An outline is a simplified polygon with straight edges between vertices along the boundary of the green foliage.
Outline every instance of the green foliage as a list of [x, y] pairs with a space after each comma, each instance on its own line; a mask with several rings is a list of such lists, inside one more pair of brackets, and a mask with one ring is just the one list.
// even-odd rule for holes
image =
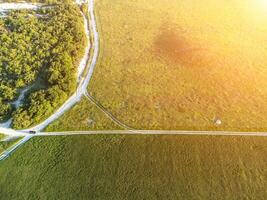
[[81, 11], [86, 14], [88, 13], [88, 4], [82, 4], [81, 7]]
[[9, 116], [12, 110], [12, 106], [10, 104], [6, 104], [2, 102], [4, 101], [0, 98], [0, 121], [4, 121], [6, 120], [11, 116]]
[[[17, 139], [13, 139], [8, 141], [0, 141], [0, 153], [4, 151], [13, 145], [21, 139], [22, 138], [15, 138]], [[0, 140], [6, 137], [5, 136], [5, 135], [0, 134]]]
[[190, 200], [266, 200], [267, 177], [266, 160], [267, 148], [267, 137], [234, 137], [192, 136], [170, 136], [102, 135], [84, 136], [35, 137], [21, 147], [6, 160], [0, 163], [0, 193], [3, 200], [25, 199], [29, 200], [44, 199], [54, 199], [86, 200]]
[[80, 10], [72, 1], [37, 1], [43, 3], [57, 3], [51, 8], [41, 8], [36, 11], [12, 11], [7, 18], [0, 19], [0, 105], [6, 105], [1, 107], [0, 112], [0, 122], [9, 117], [12, 111], [11, 106], [12, 102], [17, 98], [19, 89], [34, 84], [38, 78], [41, 78], [43, 83], [45, 83], [45, 89], [39, 89], [28, 95], [24, 104], [13, 113], [13, 126], [16, 128], [24, 128], [41, 121], [47, 116], [56, 108], [60, 106], [75, 89], [76, 85], [76, 67], [84, 51], [86, 39], [83, 26], [83, 19], [81, 15]]
[[75, 131], [96, 130], [118, 130], [122, 128], [120, 127], [116, 124], [108, 117], [97, 107], [93, 104], [86, 98], [84, 97], [81, 101], [74, 106], [61, 117], [57, 120], [50, 124], [44, 131], [52, 132], [63, 131]]

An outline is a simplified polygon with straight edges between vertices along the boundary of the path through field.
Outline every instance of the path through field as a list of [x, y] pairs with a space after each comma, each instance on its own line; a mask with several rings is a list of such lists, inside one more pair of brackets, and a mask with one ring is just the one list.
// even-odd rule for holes
[[[0, 132], [10, 136], [11, 137], [16, 137], [20, 136], [24, 138], [15, 144], [0, 155], [0, 161], [7, 157], [20, 146], [26, 142], [33, 137], [53, 136], [72, 135], [84, 135], [107, 134], [145, 134], [152, 135], [156, 134], [159, 135], [163, 134], [168, 135], [202, 135], [225, 136], [252, 136], [267, 137], [267, 133], [261, 132], [234, 132], [212, 131], [189, 131], [167, 130], [135, 130], [117, 119], [114, 115], [105, 109], [98, 101], [88, 94], [87, 87], [91, 79], [96, 65], [99, 52], [99, 35], [97, 29], [96, 19], [94, 13], [94, 0], [88, 0], [88, 9], [89, 15], [88, 19], [83, 13], [85, 32], [88, 39], [88, 43], [85, 52], [84, 56], [81, 61], [78, 70], [78, 86], [75, 93], [57, 110], [48, 118], [41, 123], [31, 128], [24, 130], [15, 130], [0, 126]], [[122, 128], [127, 130], [114, 130], [92, 131], [84, 131], [62, 132], [41, 132], [44, 128], [64, 114], [67, 111], [78, 102], [80, 101], [83, 95], [84, 95], [95, 105], [103, 112], [114, 122]], [[80, 5], [83, 1], [77, 0], [75, 4]], [[36, 134], [31, 135], [28, 131], [36, 131]], [[89, 41], [90, 35], [92, 39], [92, 45]], [[92, 30], [92, 35], [89, 34]], [[92, 53], [90, 56], [90, 49]], [[81, 75], [84, 74], [84, 77]], [[6, 125], [8, 125], [9, 121]]]

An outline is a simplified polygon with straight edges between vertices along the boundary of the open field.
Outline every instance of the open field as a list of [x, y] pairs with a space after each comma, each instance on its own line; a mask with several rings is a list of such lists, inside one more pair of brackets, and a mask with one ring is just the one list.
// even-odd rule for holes
[[[267, 100], [267, 50], [266, 45], [267, 29], [265, 25], [267, 21], [267, 17], [259, 6], [251, 6], [248, 1], [233, 0], [229, 1], [215, 2], [207, 0], [201, 1], [194, 0], [188, 1], [173, 0], [167, 1], [159, 0], [141, 0], [131, 1], [119, 0], [112, 2], [108, 0], [96, 0], [96, 11], [101, 39], [101, 49], [99, 62], [88, 91], [116, 116], [127, 125], [141, 129], [169, 129], [214, 130], [257, 131], [267, 130]], [[220, 126], [214, 123], [219, 119], [222, 123]]]
[[111, 136], [99, 135], [97, 136], [65, 137], [58, 137], [36, 138], [29, 141], [4, 162], [0, 163], [0, 195], [6, 200], [13, 199], [17, 197], [21, 199], [129, 199], [176, 199], [206, 199], [227, 200], [252, 199], [263, 200], [267, 198], [266, 188], [267, 184], [266, 158], [267, 150], [266, 145], [267, 139], [255, 137], [238, 137], [174, 136]]
[[45, 129], [45, 131], [74, 131], [95, 130], [116, 130], [121, 129], [108, 118], [95, 106], [91, 103], [84, 97], [83, 99], [70, 110], [66, 112], [63, 116], [54, 122]]
[[[248, 8], [239, 0], [230, 0], [223, 3], [204, 0], [201, 3], [195, 0], [184, 1], [178, 0], [137, 0], [133, 1], [121, 0], [112, 1], [104, 0], [96, 0], [97, 5], [96, 9], [101, 37], [101, 47], [100, 60], [89, 89], [90, 93], [119, 119], [130, 126], [145, 129], [242, 130], [267, 130], [266, 79], [267, 49], [264, 42], [267, 28], [262, 26], [265, 15], [255, 11], [256, 17], [245, 18], [247, 12], [252, 14], [252, 7]], [[152, 199], [228, 200], [252, 199], [263, 200], [267, 199], [267, 152], [267, 137], [147, 135], [106, 135], [70, 136], [34, 137], [22, 146], [3, 162], [0, 162], [0, 199], [8, 200], [19, 199], [118, 199]], [[47, 131], [119, 129], [116, 125], [95, 106], [84, 98], [80, 102], [59, 119], [47, 127]], [[215, 120], [221, 120], [222, 124], [215, 125]]]

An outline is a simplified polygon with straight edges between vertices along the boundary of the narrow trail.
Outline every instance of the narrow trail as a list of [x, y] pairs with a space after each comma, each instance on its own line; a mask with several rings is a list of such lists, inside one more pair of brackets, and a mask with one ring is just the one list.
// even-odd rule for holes
[[120, 121], [111, 113], [104, 107], [93, 97], [87, 92], [89, 91], [86, 91], [85, 94], [84, 94], [87, 99], [96, 106], [109, 118], [116, 124], [120, 127], [127, 130], [135, 130], [134, 128], [130, 127], [124, 123]]
[[39, 8], [40, 6], [40, 4], [28, 3], [23, 2], [21, 3], [4, 3], [0, 2], [0, 12], [2, 12], [10, 10], [19, 10], [24, 9], [35, 10]]
[[20, 91], [20, 94], [17, 100], [12, 103], [12, 105], [14, 105], [16, 109], [19, 107], [24, 99], [25, 95], [33, 86], [34, 85], [29, 85], [31, 86], [26, 87]]
[[35, 135], [36, 137], [41, 136], [68, 136], [73, 135], [71, 136], [78, 135], [88, 135], [107, 134], [105, 135], [121, 134], [132, 135], [130, 134], [137, 135], [184, 135], [184, 136], [188, 135], [195, 136], [199, 135], [214, 136], [250, 136], [267, 137], [267, 133], [259, 132], [236, 132], [216, 131], [189, 131], [169, 130], [99, 130], [97, 131], [76, 131], [56, 132], [45, 132], [39, 133]]
[[[85, 31], [88, 38], [92, 37], [92, 43], [91, 45], [88, 39], [88, 45], [85, 51], [84, 57], [82, 59], [78, 69], [78, 86], [76, 92], [57, 110], [51, 116], [41, 123], [29, 129], [21, 130], [15, 130], [8, 128], [0, 127], [0, 133], [3, 133], [11, 137], [24, 137], [22, 139], [2, 153], [0, 155], [0, 161], [6, 158], [19, 147], [29, 140], [33, 137], [38, 137], [72, 135], [84, 135], [107, 134], [135, 134], [158, 135], [190, 135], [194, 136], [198, 135], [217, 136], [250, 136], [267, 137], [267, 133], [261, 132], [235, 132], [213, 131], [187, 131], [165, 130], [135, 130], [117, 119], [113, 114], [108, 111], [95, 99], [87, 93], [87, 87], [91, 79], [96, 65], [99, 52], [99, 35], [97, 29], [96, 21], [94, 11], [94, 0], [88, 0], [88, 5], [89, 19], [84, 15], [83, 15], [85, 26]], [[95, 105], [111, 119], [114, 123], [127, 130], [114, 130], [92, 131], [84, 131], [62, 132], [39, 132], [42, 130], [52, 122], [60, 117], [74, 105], [81, 100], [83, 95]], [[85, 1], [81, 0], [76, 0], [76, 5], [81, 5], [79, 4]], [[35, 131], [38, 133], [31, 135], [28, 131]], [[12, 122], [8, 121], [3, 125], [7, 126]], [[81, 77], [82, 73], [84, 73], [86, 77]], [[90, 50], [92, 50], [92, 54], [89, 56]], [[89, 63], [87, 68], [86, 65], [87, 63]]]
[[[29, 85], [31, 86], [28, 86], [21, 90], [19, 96], [15, 101], [11, 103], [15, 108], [16, 109], [21, 105], [24, 99], [25, 95], [33, 86], [34, 85]], [[3, 123], [0, 123], [0, 127], [4, 128], [8, 128], [10, 127], [12, 122], [12, 118], [9, 119], [9, 120]]]

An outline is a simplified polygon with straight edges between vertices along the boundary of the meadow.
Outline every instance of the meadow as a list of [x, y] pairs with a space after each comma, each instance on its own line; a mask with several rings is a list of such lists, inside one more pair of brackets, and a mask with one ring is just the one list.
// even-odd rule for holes
[[94, 135], [90, 136], [51, 137], [34, 138], [19, 149], [9, 158], [0, 164], [0, 199], [8, 200], [15, 199], [39, 200], [48, 199], [93, 199], [97, 200], [110, 199], [134, 199], [160, 200], [165, 199], [190, 199], [194, 200], [203, 199], [229, 200], [252, 199], [263, 200], [267, 198], [266, 189], [267, 185], [266, 156], [267, 152], [266, 143], [266, 138], [254, 137], [219, 137], [197, 136], [155, 136]]
[[119, 127], [112, 121], [100, 110], [94, 105], [84, 97], [81, 101], [68, 111], [61, 117], [57, 120], [50, 124], [45, 130], [46, 131], [52, 132], [61, 131], [75, 131], [96, 130], [117, 130], [122, 129]]
[[[120, 0], [111, 2], [107, 0], [96, 0], [96, 11], [101, 47], [99, 61], [88, 90], [98, 101], [122, 121], [132, 127], [144, 129], [224, 130], [247, 131], [266, 131], [267, 117], [267, 107], [266, 103], [267, 95], [267, 53], [266, 42], [267, 30], [266, 26], [267, 18], [260, 7], [251, 6], [247, 1], [233, 0], [225, 2], [201, 1], [186, 1], [174, 0], [164, 1], [153, 0], [149, 1], [143, 0], [130, 1]], [[256, 13], [258, 17], [254, 17]]]
[[[266, 53], [265, 39], [267, 28], [263, 26], [264, 13], [256, 12], [258, 17], [245, 17], [252, 13], [252, 7], [246, 6], [241, 0], [219, 1], [143, 0], [95, 0], [101, 47], [98, 64], [88, 89], [89, 93], [120, 120], [128, 125], [136, 128], [149, 129], [223, 130], [254, 130], [266, 131], [267, 120]], [[249, 137], [149, 135], [92, 135], [88, 136], [38, 137], [32, 139], [20, 148], [6, 160], [0, 163], [0, 199], [8, 200], [15, 199], [99, 199], [132, 200], [140, 199], [153, 200], [157, 199], [228, 200], [252, 199], [263, 200], [267, 199], [267, 154], [266, 137]], [[81, 101], [59, 119], [47, 127], [46, 131], [85, 130], [120, 129], [116, 125], [84, 97]], [[222, 125], [214, 124], [218, 119], [222, 121]]]

